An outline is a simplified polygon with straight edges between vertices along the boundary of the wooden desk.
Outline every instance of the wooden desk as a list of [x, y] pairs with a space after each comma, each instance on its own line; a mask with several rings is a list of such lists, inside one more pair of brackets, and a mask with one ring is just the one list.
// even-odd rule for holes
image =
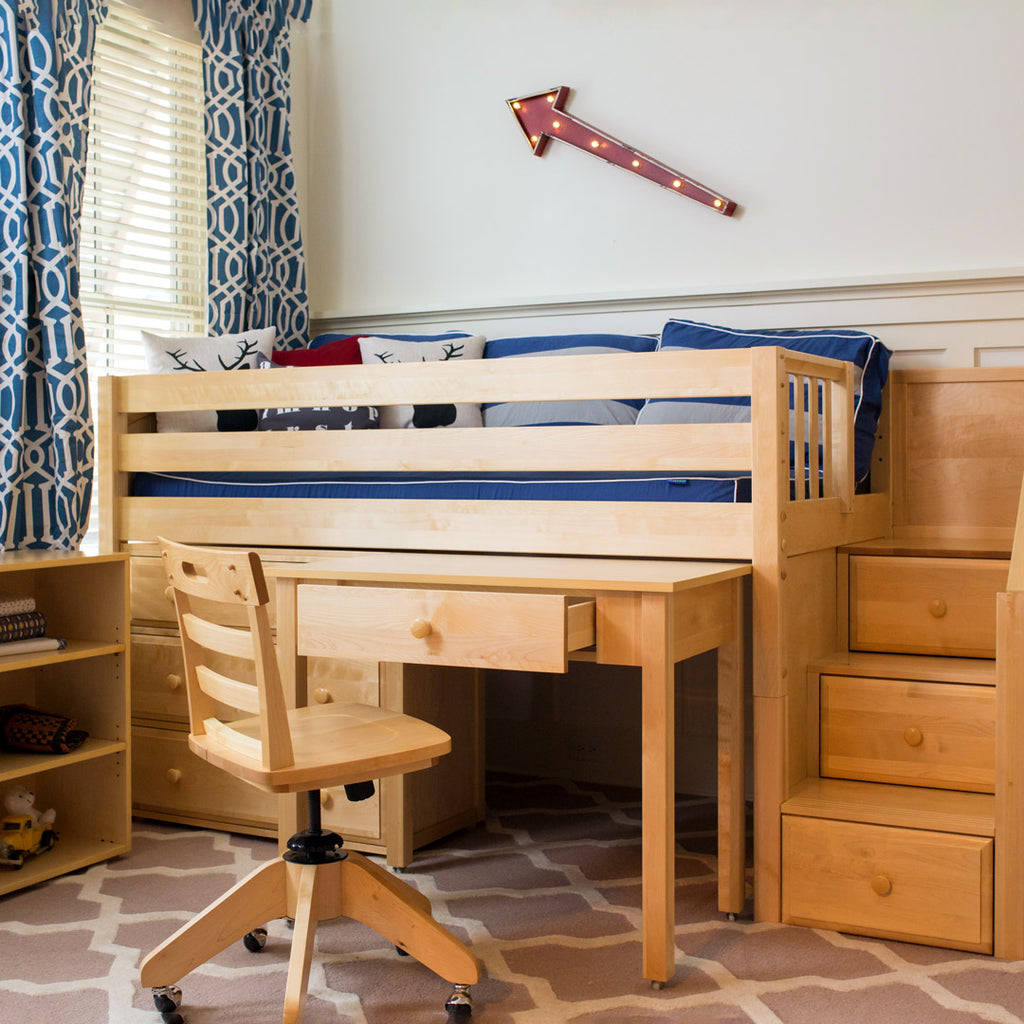
[[266, 573], [277, 578], [278, 634], [283, 676], [299, 702], [305, 702], [305, 656], [372, 658], [377, 661], [564, 672], [571, 653], [585, 648], [597, 663], [640, 666], [642, 695], [642, 854], [643, 976], [660, 985], [674, 975], [675, 823], [675, 663], [705, 651], [718, 648], [718, 794], [719, 910], [740, 913], [744, 904], [744, 849], [743, 579], [752, 569], [743, 563], [428, 553], [354, 552], [349, 555], [266, 565]]

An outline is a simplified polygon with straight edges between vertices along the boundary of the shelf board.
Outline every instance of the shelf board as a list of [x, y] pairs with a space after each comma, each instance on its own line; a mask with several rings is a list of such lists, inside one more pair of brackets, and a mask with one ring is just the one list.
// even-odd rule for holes
[[982, 836], [992, 836], [994, 832], [994, 799], [992, 795], [906, 786], [810, 777], [800, 784], [782, 806], [782, 814]]
[[820, 674], [917, 681], [966, 683], [994, 686], [996, 682], [996, 663], [994, 659], [973, 659], [956, 657], [839, 651], [809, 664], [809, 670]]
[[81, 746], [66, 754], [15, 752], [6, 752], [0, 755], [0, 783], [7, 782], [53, 769], [63, 768], [78, 763], [123, 752], [128, 748], [125, 741], [89, 737]]
[[124, 642], [93, 641], [68, 639], [66, 647], [62, 650], [49, 650], [22, 654], [0, 655], [0, 673], [100, 656], [125, 652]]
[[130, 843], [116, 843], [92, 837], [77, 835], [64, 836], [58, 827], [59, 840], [52, 849], [28, 858], [20, 869], [0, 865], [0, 895], [5, 894], [130, 851]]

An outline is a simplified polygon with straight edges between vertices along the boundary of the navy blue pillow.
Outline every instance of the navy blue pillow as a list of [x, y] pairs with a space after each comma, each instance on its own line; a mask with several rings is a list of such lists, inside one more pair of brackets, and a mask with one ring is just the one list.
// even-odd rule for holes
[[[748, 348], [758, 346], [777, 346], [800, 352], [851, 362], [854, 366], [854, 414], [855, 478], [859, 483], [868, 475], [891, 353], [876, 337], [866, 332], [850, 329], [739, 330], [686, 320], [671, 320], [664, 326], [658, 350]], [[729, 422], [750, 421], [749, 399], [648, 399], [638, 417], [637, 423]]]
[[[483, 406], [484, 426], [509, 426], [603, 424], [633, 424], [643, 403], [643, 399], [609, 399], [605, 400], [584, 400], [490, 403]], [[489, 340], [484, 349], [484, 359], [577, 354], [605, 354], [617, 352], [653, 352], [658, 344], [654, 337], [610, 334], [574, 334], [570, 335], [534, 336]]]
[[[379, 410], [372, 406], [355, 406], [351, 407], [321, 407], [311, 408], [265, 409], [257, 410], [257, 430], [323, 430], [374, 429], [380, 426]], [[257, 369], [287, 370], [288, 366], [283, 366], [260, 354], [256, 362]]]

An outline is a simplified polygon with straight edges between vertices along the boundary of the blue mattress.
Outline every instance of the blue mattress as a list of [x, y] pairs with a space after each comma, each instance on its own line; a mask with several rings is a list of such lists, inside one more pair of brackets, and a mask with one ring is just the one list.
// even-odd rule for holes
[[310, 474], [258, 473], [236, 474], [156, 474], [136, 474], [133, 492], [136, 497], [169, 496], [181, 497], [415, 499], [428, 500], [515, 500], [684, 502], [749, 502], [751, 492], [749, 474], [660, 475], [647, 473], [471, 474], [454, 473]]

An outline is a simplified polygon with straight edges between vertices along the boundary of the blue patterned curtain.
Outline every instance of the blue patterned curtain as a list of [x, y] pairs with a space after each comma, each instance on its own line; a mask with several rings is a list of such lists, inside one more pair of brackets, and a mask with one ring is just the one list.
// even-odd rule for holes
[[213, 336], [276, 325], [278, 348], [301, 347], [308, 339], [308, 299], [290, 140], [290, 77], [289, 20], [307, 21], [313, 0], [192, 0], [195, 19], [203, 43], [208, 186], [209, 330]]
[[0, 377], [0, 548], [77, 548], [86, 529], [92, 485], [94, 447], [77, 267], [78, 220], [84, 171], [95, 29], [106, 15], [107, 0], [0, 0], [0, 210], [3, 234], [0, 252], [0, 325], [3, 343]]

